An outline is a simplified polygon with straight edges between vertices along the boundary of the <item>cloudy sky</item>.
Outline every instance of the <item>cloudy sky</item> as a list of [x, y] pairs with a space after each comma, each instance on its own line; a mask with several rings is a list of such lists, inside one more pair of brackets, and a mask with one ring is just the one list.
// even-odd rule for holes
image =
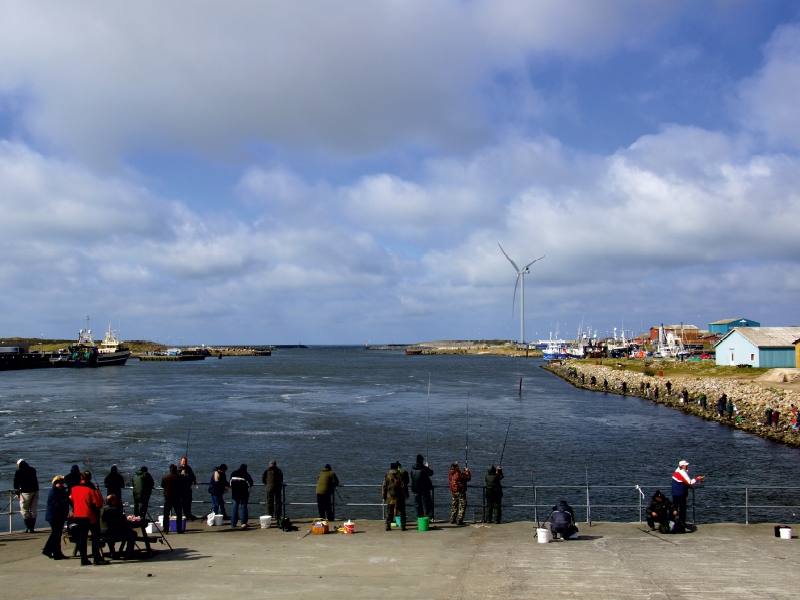
[[795, 1], [439, 0], [243, 2], [27, 2], [0, 1], [0, 336], [74, 337], [90, 314], [94, 330], [121, 324], [123, 337], [206, 343], [381, 343], [461, 338], [518, 338], [520, 316], [511, 316], [515, 274], [497, 242], [520, 264], [545, 255], [526, 279], [526, 338], [539, 339], [559, 325], [562, 335], [573, 335], [582, 321], [602, 331], [684, 321], [701, 326], [721, 318], [748, 317], [769, 325], [800, 324], [800, 8]]

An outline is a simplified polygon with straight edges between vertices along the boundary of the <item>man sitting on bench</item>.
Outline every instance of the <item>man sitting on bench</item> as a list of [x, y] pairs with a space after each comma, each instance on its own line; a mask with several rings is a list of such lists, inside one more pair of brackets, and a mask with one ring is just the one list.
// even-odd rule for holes
[[550, 516], [550, 527], [555, 539], [559, 534], [565, 541], [579, 531], [574, 522], [574, 512], [571, 506], [563, 499], [559, 504], [553, 507], [553, 511]]
[[[137, 535], [131, 528], [122, 508], [118, 503], [115, 495], [108, 495], [106, 499], [106, 506], [102, 509], [101, 516], [102, 536], [108, 541], [110, 550], [113, 558], [118, 559], [121, 552], [127, 541], [127, 548], [124, 553], [124, 558], [129, 559], [133, 557], [134, 548]], [[114, 551], [115, 542], [120, 542], [119, 552]]]

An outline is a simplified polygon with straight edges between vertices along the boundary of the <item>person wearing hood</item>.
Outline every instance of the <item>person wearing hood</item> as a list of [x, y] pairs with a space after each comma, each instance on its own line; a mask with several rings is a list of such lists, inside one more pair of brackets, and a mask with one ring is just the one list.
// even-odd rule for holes
[[134, 509], [134, 515], [145, 518], [148, 512], [150, 496], [155, 485], [154, 481], [146, 466], [142, 466], [135, 474], [132, 481], [133, 487]]
[[549, 519], [551, 532], [555, 535], [560, 535], [566, 541], [573, 535], [579, 531], [574, 521], [574, 510], [565, 500], [561, 500], [558, 505], [554, 506]]
[[25, 461], [21, 459], [17, 461], [17, 470], [14, 477], [13, 486], [19, 501], [20, 512], [26, 527], [26, 532], [34, 533], [35, 528], [35, 523], [37, 516], [37, 510], [39, 495], [39, 487], [36, 470]]
[[669, 523], [678, 513], [673, 507], [672, 503], [664, 496], [660, 490], [656, 490], [649, 503], [646, 510], [647, 517], [646, 518], [647, 523], [651, 530], [663, 527], [669, 528]]
[[265, 486], [267, 501], [267, 513], [276, 519], [280, 519], [282, 515], [282, 499], [283, 477], [282, 469], [278, 468], [275, 460], [271, 460], [268, 469], [264, 471], [262, 478], [262, 482]]
[[61, 551], [61, 537], [64, 525], [68, 517], [69, 511], [69, 493], [66, 489], [64, 484], [65, 476], [58, 475], [52, 479], [52, 487], [49, 493], [47, 501], [45, 520], [50, 523], [51, 529], [51, 533], [42, 552], [46, 556], [58, 560], [66, 558]]
[[120, 505], [122, 501], [122, 489], [125, 487], [126, 483], [122, 475], [118, 471], [117, 465], [112, 465], [110, 472], [105, 478], [104, 482], [107, 491], [107, 495], [114, 495]]
[[427, 516], [433, 519], [434, 511], [434, 506], [432, 498], [432, 494], [433, 486], [431, 481], [431, 477], [434, 473], [422, 455], [418, 454], [416, 458], [416, 462], [412, 468], [411, 473], [411, 489], [414, 494], [416, 514], [418, 518]]
[[330, 521], [334, 521], [333, 504], [333, 495], [339, 484], [339, 480], [329, 464], [326, 464], [319, 476], [316, 488], [317, 501], [319, 517]]
[[73, 464], [70, 471], [64, 478], [65, 489], [69, 492], [75, 486], [79, 485], [81, 481], [81, 472], [79, 467], [77, 464]]
[[386, 512], [385, 525], [386, 531], [391, 531], [391, 524], [395, 519], [396, 516], [400, 516], [401, 530], [406, 531], [406, 519], [405, 502], [408, 497], [408, 490], [397, 463], [391, 463], [390, 469], [386, 475], [382, 487], [382, 499], [386, 506]]
[[230, 485], [233, 503], [231, 522], [231, 527], [235, 528], [238, 521], [241, 507], [241, 528], [246, 530], [248, 523], [248, 506], [250, 489], [254, 483], [252, 477], [248, 472], [246, 464], [241, 464], [238, 470], [233, 471], [230, 480]]
[[227, 465], [223, 463], [213, 472], [209, 485], [208, 490], [211, 497], [212, 505], [212, 512], [215, 514], [221, 514], [224, 520], [228, 518], [225, 508], [224, 494], [229, 488], [226, 474], [227, 470]]
[[501, 482], [504, 476], [501, 467], [491, 466], [485, 478], [486, 507], [488, 523], [496, 522], [499, 525], [501, 521], [502, 511], [501, 505], [503, 494]]

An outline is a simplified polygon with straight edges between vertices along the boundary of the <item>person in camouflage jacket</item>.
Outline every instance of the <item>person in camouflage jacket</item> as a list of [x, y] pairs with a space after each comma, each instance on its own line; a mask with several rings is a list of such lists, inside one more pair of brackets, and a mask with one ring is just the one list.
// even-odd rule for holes
[[396, 516], [400, 516], [401, 522], [401, 530], [406, 531], [406, 517], [405, 502], [409, 496], [407, 486], [398, 467], [397, 463], [392, 463], [382, 485], [382, 498], [386, 505], [386, 530], [390, 532], [392, 523]]
[[467, 489], [467, 482], [471, 480], [471, 476], [468, 466], [462, 473], [458, 462], [454, 462], [451, 467], [448, 477], [451, 494], [452, 498], [451, 503], [451, 511], [450, 524], [464, 525], [463, 519], [466, 511], [467, 505], [466, 493]]

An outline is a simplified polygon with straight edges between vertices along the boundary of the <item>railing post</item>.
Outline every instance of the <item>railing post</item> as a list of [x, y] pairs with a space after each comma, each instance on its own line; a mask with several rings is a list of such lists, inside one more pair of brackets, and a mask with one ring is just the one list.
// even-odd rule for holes
[[287, 485], [283, 482], [281, 491], [282, 501], [282, 511], [281, 515], [283, 519], [285, 517], [287, 516], [286, 501], [286, 489]]
[[590, 500], [589, 487], [587, 482], [586, 490], [586, 494], [587, 516], [587, 523], [591, 528], [591, 513]]
[[9, 490], [9, 507], [8, 511], [9, 523], [9, 533], [13, 532], [12, 531], [13, 525], [13, 492]]
[[331, 495], [331, 510], [333, 518], [333, 522], [334, 521], [336, 520], [335, 516], [335, 510], [336, 502], [335, 497], [336, 499], [336, 494], [334, 490], [334, 494]]
[[535, 518], [537, 522], [537, 528], [539, 524], [538, 514], [538, 510], [537, 491], [535, 484], [533, 487], [534, 495], [534, 500]]
[[637, 493], [639, 500], [639, 509], [640, 525], [643, 521], [642, 519], [643, 517], [643, 505], [642, 503], [643, 499], [643, 495], [638, 485], [637, 487]]
[[693, 526], [696, 522], [695, 509], [695, 488], [691, 486], [692, 496], [692, 522]]
[[749, 512], [749, 488], [745, 486], [745, 501], [746, 521], [746, 525], [750, 525]]
[[484, 485], [482, 488], [482, 522], [486, 524], [486, 498], [487, 500], [486, 488]]

